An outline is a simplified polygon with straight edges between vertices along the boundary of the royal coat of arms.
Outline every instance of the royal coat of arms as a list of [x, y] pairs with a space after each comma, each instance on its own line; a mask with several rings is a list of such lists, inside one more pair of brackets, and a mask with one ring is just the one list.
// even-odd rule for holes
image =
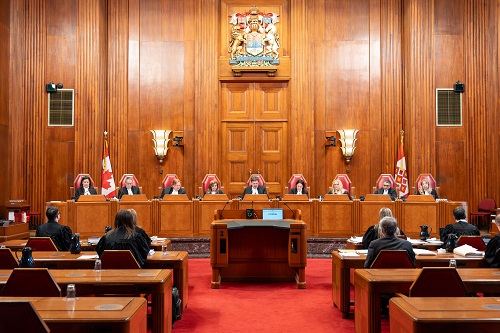
[[262, 13], [255, 7], [251, 7], [250, 12], [240, 13], [236, 13], [230, 16], [231, 32], [231, 38], [229, 42], [228, 53], [230, 53], [230, 64], [234, 66], [252, 66], [261, 67], [278, 65], [280, 63], [279, 58], [279, 35], [275, 24], [279, 23], [278, 15], [274, 13]]

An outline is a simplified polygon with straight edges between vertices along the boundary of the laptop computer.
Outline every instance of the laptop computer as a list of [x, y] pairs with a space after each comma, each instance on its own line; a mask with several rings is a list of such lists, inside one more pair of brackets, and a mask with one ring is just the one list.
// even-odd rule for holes
[[267, 220], [282, 220], [283, 218], [283, 209], [263, 209], [262, 212], [262, 219]]

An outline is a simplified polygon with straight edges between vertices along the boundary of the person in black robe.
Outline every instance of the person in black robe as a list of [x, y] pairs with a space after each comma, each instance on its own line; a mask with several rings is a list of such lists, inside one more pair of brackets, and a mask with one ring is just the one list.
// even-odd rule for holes
[[448, 235], [454, 234], [458, 237], [463, 235], [470, 236], [480, 236], [480, 231], [476, 226], [469, 224], [466, 220], [466, 215], [464, 207], [456, 207], [453, 211], [453, 215], [457, 223], [446, 225], [441, 235], [441, 240], [446, 244], [448, 239]]
[[48, 219], [47, 223], [38, 226], [36, 230], [35, 237], [50, 237], [60, 252], [61, 251], [68, 251], [70, 250], [72, 231], [69, 226], [62, 225], [58, 223], [60, 216], [60, 212], [56, 206], [49, 206], [46, 211], [46, 215]]
[[100, 258], [105, 250], [130, 250], [133, 255], [141, 267], [143, 267], [146, 261], [149, 251], [149, 247], [147, 242], [144, 237], [137, 230], [134, 224], [134, 218], [132, 213], [128, 210], [119, 210], [115, 217], [115, 228], [104, 235], [99, 241], [96, 247], [96, 251]]
[[[370, 226], [366, 231], [363, 237], [362, 242], [363, 249], [368, 249], [370, 243], [374, 240], [378, 239], [382, 237], [382, 232], [380, 228], [379, 230], [379, 225], [377, 222], [377, 224]], [[380, 209], [379, 214], [379, 221], [386, 216], [393, 217], [392, 212], [389, 208], [385, 207]], [[405, 236], [404, 232], [398, 228], [397, 228], [396, 232], [396, 236]]]
[[[500, 268], [500, 252], [499, 254], [500, 246], [500, 233], [498, 233], [489, 241], [485, 249], [485, 259], [490, 266], [490, 267], [495, 268]], [[500, 230], [500, 214], [495, 217], [495, 223], [496, 227]]]

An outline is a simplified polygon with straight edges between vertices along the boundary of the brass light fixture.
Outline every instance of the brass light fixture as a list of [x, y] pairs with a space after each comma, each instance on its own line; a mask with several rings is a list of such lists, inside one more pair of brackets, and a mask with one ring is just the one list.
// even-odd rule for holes
[[150, 130], [153, 136], [154, 148], [157, 159], [158, 159], [160, 164], [163, 163], [168, 151], [168, 145], [170, 133], [173, 131], [169, 130]]
[[337, 130], [340, 135], [340, 141], [342, 145], [341, 150], [342, 148], [342, 153], [348, 164], [351, 160], [353, 156], [355, 149], [356, 135], [359, 131], [360, 130], [352, 129], [346, 129], [342, 130]]

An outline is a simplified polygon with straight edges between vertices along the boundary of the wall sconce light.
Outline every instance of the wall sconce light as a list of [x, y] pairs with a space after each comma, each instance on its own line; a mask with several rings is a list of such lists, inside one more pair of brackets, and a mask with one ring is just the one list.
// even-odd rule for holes
[[345, 130], [338, 130], [338, 132], [341, 136], [340, 141], [342, 145], [342, 147], [341, 147], [343, 155], [349, 164], [351, 160], [355, 149], [356, 135], [359, 131], [360, 130], [352, 129], [347, 129]]
[[156, 156], [159, 161], [160, 165], [162, 163], [166, 156], [168, 151], [168, 145], [170, 133], [173, 132], [170, 130], [150, 130], [153, 136], [154, 148]]

